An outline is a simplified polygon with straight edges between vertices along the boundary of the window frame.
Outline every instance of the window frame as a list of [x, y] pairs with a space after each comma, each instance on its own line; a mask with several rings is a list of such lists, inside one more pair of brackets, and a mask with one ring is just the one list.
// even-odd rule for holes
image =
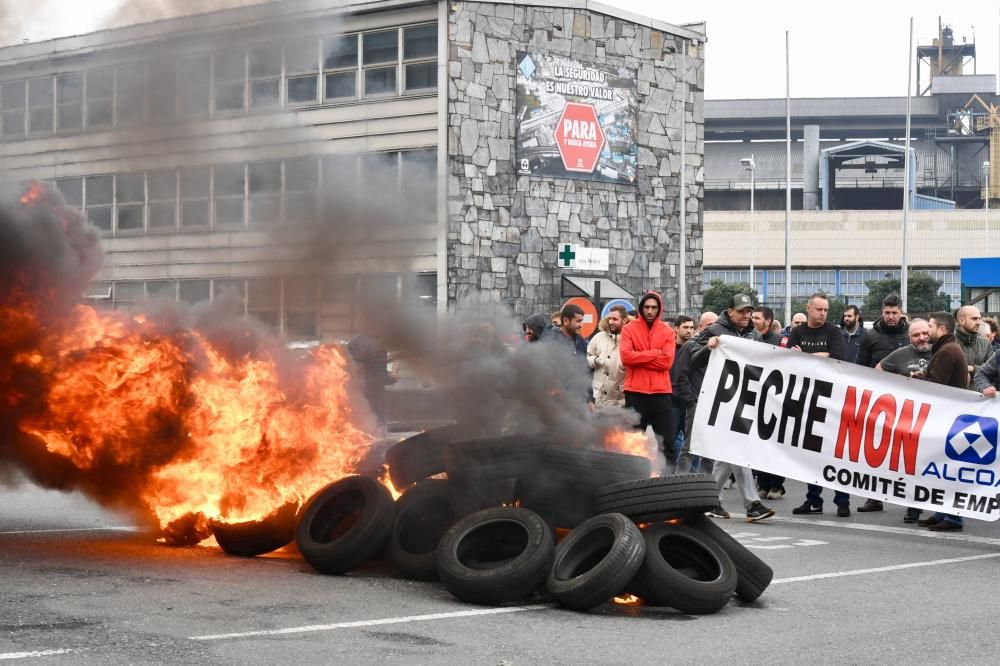
[[[357, 100], [361, 97], [359, 85], [361, 80], [360, 72], [361, 64], [361, 32], [338, 35], [334, 35], [321, 38], [320, 42], [321, 58], [322, 104], [334, 104]], [[353, 66], [326, 67], [326, 53], [325, 44], [327, 40], [336, 39], [346, 39], [353, 36], [355, 44], [355, 61]], [[327, 77], [348, 74], [352, 74], [354, 78], [354, 94], [350, 96], [328, 97], [328, 84]]]
[[[84, 86], [84, 105], [85, 109], [84, 120], [84, 128], [89, 129], [102, 130], [114, 128], [115, 104], [115, 70], [113, 66], [105, 66], [91, 69], [85, 71]], [[93, 97], [91, 78], [94, 74], [106, 72], [110, 77], [111, 88], [109, 96]], [[91, 106], [98, 103], [108, 104], [108, 122], [93, 123]]]
[[[0, 126], [1, 135], [5, 140], [25, 138], [28, 136], [27, 116], [28, 112], [28, 92], [27, 79], [7, 81], [0, 83], [0, 118], [3, 122]], [[8, 110], [4, 99], [5, 95], [1, 92], [6, 88], [11, 88], [19, 83], [21, 87], [21, 95], [22, 101], [21, 106], [16, 107], [12, 110]], [[6, 118], [8, 114], [16, 113], [20, 111], [20, 132], [13, 134], [9, 134], [7, 130]]]
[[[407, 95], [424, 94], [436, 90], [440, 84], [437, 78], [436, 70], [438, 62], [438, 54], [436, 46], [432, 55], [418, 56], [408, 59], [405, 54], [406, 38], [406, 32], [412, 29], [435, 25], [435, 45], [440, 38], [439, 32], [440, 27], [436, 21], [431, 22], [400, 26], [401, 46], [400, 50], [401, 60], [401, 95]], [[431, 64], [435, 72], [435, 82], [433, 86], [412, 89], [408, 88], [408, 74], [410, 65], [426, 65]]]
[[[85, 128], [85, 78], [83, 70], [73, 72], [64, 72], [55, 75], [55, 134], [66, 134], [83, 132]], [[77, 76], [79, 80], [79, 100], [63, 102], [59, 93], [60, 89], [59, 80]], [[63, 113], [62, 108], [77, 107], [79, 123], [75, 126], [64, 128], [62, 124]]]
[[[322, 39], [313, 41], [313, 68], [308, 71], [300, 70], [290, 71], [288, 51], [297, 47], [285, 43], [281, 47], [284, 77], [281, 91], [286, 107], [292, 108], [315, 105], [320, 103], [320, 95], [326, 93], [318, 78], [322, 75], [323, 66], [322, 57]], [[314, 95], [311, 100], [292, 101], [290, 93], [292, 80], [304, 80], [310, 77], [313, 79], [313, 83], [315, 87]]]
[[[247, 82], [246, 91], [250, 113], [271, 111], [283, 108], [285, 99], [283, 95], [284, 84], [283, 79], [284, 72], [283, 61], [283, 45], [279, 42], [252, 45], [247, 48]], [[262, 50], [271, 49], [277, 49], [277, 69], [275, 74], [268, 74], [255, 76], [253, 70], [253, 52], [258, 49]], [[254, 104], [254, 84], [272, 83], [276, 85], [277, 95], [273, 104], [265, 104], [258, 106]]]
[[[54, 75], [50, 75], [27, 79], [25, 105], [27, 125], [25, 136], [31, 138], [47, 136], [55, 133], [55, 124], [56, 92]], [[41, 88], [44, 89], [47, 81], [49, 92], [49, 99], [47, 104], [32, 106], [32, 82], [42, 82]], [[48, 108], [48, 129], [38, 130], [33, 130], [32, 114], [37, 111], [43, 111]]]
[[[248, 55], [247, 48], [231, 50], [220, 50], [212, 52], [211, 87], [211, 116], [228, 116], [246, 114], [248, 109], [247, 96], [247, 67]], [[217, 63], [220, 55], [227, 55], [231, 54], [236, 58], [236, 53], [241, 53], [243, 63], [242, 76], [238, 84], [242, 87], [241, 106], [229, 108], [219, 108], [218, 104], [219, 96], [219, 85], [236, 86], [237, 78], [219, 80]]]

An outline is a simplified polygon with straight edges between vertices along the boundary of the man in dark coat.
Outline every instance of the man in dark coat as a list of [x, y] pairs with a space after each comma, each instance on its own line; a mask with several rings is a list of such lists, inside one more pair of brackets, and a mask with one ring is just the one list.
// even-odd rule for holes
[[[729, 300], [727, 309], [714, 324], [698, 335], [694, 342], [695, 347], [691, 355], [692, 368], [704, 368], [707, 364], [712, 351], [718, 347], [720, 337], [733, 336], [760, 341], [760, 335], [750, 319], [754, 308], [753, 298], [746, 294], [734, 294]], [[756, 522], [774, 516], [773, 510], [760, 504], [752, 472], [749, 468], [722, 461], [715, 461], [713, 468], [713, 477], [720, 491], [731, 474], [735, 477], [737, 486], [743, 497], [747, 522]], [[720, 518], [730, 518], [730, 514], [722, 507], [720, 498], [720, 507], [709, 512], [708, 515]]]
[[856, 360], [857, 364], [873, 368], [892, 351], [909, 344], [908, 331], [908, 323], [901, 310], [899, 296], [895, 294], [890, 294], [883, 299], [881, 318], [875, 321], [872, 328], [866, 331], [860, 342]]
[[[929, 319], [930, 339], [932, 343], [932, 357], [926, 372], [926, 379], [935, 383], [942, 384], [964, 389], [968, 387], [969, 376], [966, 356], [955, 337], [956, 321], [948, 312], [938, 312], [931, 315]], [[960, 516], [937, 512], [929, 518], [917, 521], [919, 525], [928, 527], [931, 531], [961, 531], [965, 523]]]
[[844, 336], [846, 348], [844, 360], [855, 364], [860, 347], [860, 343], [865, 334], [861, 312], [857, 306], [851, 305], [845, 309], [840, 325], [840, 328]]

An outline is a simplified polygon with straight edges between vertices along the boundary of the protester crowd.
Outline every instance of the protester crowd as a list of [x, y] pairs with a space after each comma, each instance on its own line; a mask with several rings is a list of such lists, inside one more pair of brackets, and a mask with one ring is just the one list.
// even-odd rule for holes
[[[785, 498], [784, 477], [724, 462], [701, 459], [690, 451], [693, 418], [709, 358], [723, 336], [735, 336], [791, 350], [854, 363], [887, 372], [978, 392], [994, 399], [1000, 386], [1000, 342], [997, 321], [983, 318], [975, 306], [963, 306], [954, 313], [935, 312], [924, 318], [906, 316], [897, 295], [888, 295], [882, 302], [881, 316], [867, 328], [858, 307], [848, 306], [838, 326], [828, 321], [829, 299], [823, 292], [811, 295], [803, 312], [795, 313], [790, 324], [783, 328], [770, 308], [756, 305], [750, 295], [734, 294], [721, 314], [703, 312], [696, 322], [691, 316], [664, 317], [664, 303], [658, 292], [644, 293], [636, 310], [628, 311], [621, 305], [612, 306], [589, 342], [580, 335], [584, 312], [572, 303], [549, 317], [537, 314], [524, 320], [524, 340], [557, 345], [567, 350], [592, 373], [590, 408], [623, 407], [636, 412], [636, 426], [643, 432], [651, 426], [664, 459], [663, 475], [699, 472], [711, 474], [720, 490], [734, 483], [741, 494], [748, 523], [772, 517], [775, 511], [761, 503]], [[902, 520], [938, 531], [963, 530], [962, 517], [940, 513], [922, 519], [918, 509], [907, 509]], [[815, 515], [824, 513], [823, 488], [809, 483], [804, 502], [791, 510], [794, 515]], [[850, 494], [835, 490], [833, 497], [837, 517], [851, 516]], [[883, 502], [869, 499], [856, 509], [860, 512], [884, 511]], [[717, 518], [731, 518], [723, 506], [720, 493], [720, 506], [707, 514]]]

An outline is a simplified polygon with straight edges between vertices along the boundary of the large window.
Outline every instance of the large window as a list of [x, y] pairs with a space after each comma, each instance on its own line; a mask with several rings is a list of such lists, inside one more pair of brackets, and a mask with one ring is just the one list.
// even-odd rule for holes
[[319, 58], [315, 42], [309, 41], [302, 44], [285, 47], [286, 88], [286, 97], [288, 105], [301, 104], [315, 104], [318, 100]]
[[404, 90], [409, 91], [437, 88], [437, 24], [427, 24], [418, 26], [403, 28], [404, 60]]
[[247, 313], [279, 330], [281, 323], [281, 280], [277, 278], [258, 278], [248, 280], [247, 289]]
[[281, 48], [276, 45], [266, 45], [250, 48], [249, 53], [250, 98], [252, 109], [257, 110], [279, 107], [281, 103]]
[[144, 227], [144, 207], [145, 197], [144, 174], [119, 174], [116, 179], [117, 227], [118, 232], [127, 232], [142, 231]]
[[319, 170], [317, 160], [312, 157], [285, 161], [285, 212], [286, 220], [291, 224], [306, 224], [315, 222], [317, 218], [319, 187]]
[[214, 215], [216, 227], [244, 227], [244, 206], [245, 186], [244, 165], [235, 165], [218, 166], [213, 168], [214, 198]]
[[148, 172], [149, 229], [171, 229], [176, 227], [177, 174], [175, 170]]
[[362, 34], [363, 50], [364, 82], [364, 96], [379, 96], [397, 94], [398, 48], [398, 30], [383, 31]]
[[[422, 224], [432, 221], [436, 203], [436, 151], [424, 149], [399, 152], [385, 152], [343, 156], [305, 157], [244, 164], [234, 164], [56, 179], [54, 183], [70, 207], [84, 209], [91, 222], [103, 231], [127, 234], [178, 230], [237, 229], [248, 226], [260, 228], [281, 224], [302, 225], [324, 221], [336, 225]], [[358, 195], [363, 190], [379, 193], [373, 197]]]
[[281, 189], [282, 185], [280, 161], [258, 163], [250, 164], [248, 168], [248, 185], [250, 212], [249, 221], [251, 226], [259, 226], [272, 225], [279, 222], [281, 217]]
[[315, 278], [307, 277], [286, 278], [284, 282], [285, 330], [287, 337], [294, 339], [312, 339], [318, 337], [319, 329], [319, 316], [318, 312], [319, 300], [319, 282]]
[[2, 112], [2, 133], [5, 138], [23, 137], [25, 133], [26, 85], [25, 80], [0, 84], [0, 112]]
[[78, 209], [83, 208], [83, 178], [75, 177], [77, 178], [65, 178], [56, 180], [55, 183], [67, 206]]
[[149, 83], [148, 87], [149, 101], [149, 118], [162, 122], [176, 118], [178, 104], [177, 65], [176, 61], [167, 59], [152, 62], [149, 66]]
[[42, 135], [52, 133], [54, 125], [54, 98], [53, 77], [45, 77], [28, 80], [28, 112], [29, 134], [34, 135]]
[[324, 66], [324, 98], [328, 101], [337, 101], [357, 97], [358, 64], [358, 44], [359, 36], [355, 34], [338, 36], [323, 40]]
[[[205, 166], [201, 168], [187, 168], [180, 171], [181, 226], [189, 228], [208, 227], [210, 222], [209, 207], [211, 170]], [[242, 211], [238, 216], [242, 225]], [[242, 189], [242, 181], [240, 177], [240, 189]], [[242, 200], [242, 191], [239, 198]]]
[[86, 123], [88, 127], [98, 127], [111, 126], [113, 119], [114, 73], [111, 67], [86, 71]]
[[113, 182], [114, 178], [110, 174], [100, 176], [88, 176], [85, 180], [85, 213], [90, 222], [99, 229], [106, 232], [110, 232], [112, 228], [112, 210], [114, 198]]
[[83, 124], [83, 73], [69, 73], [56, 76], [57, 131], [66, 131], [79, 130]]
[[377, 99], [407, 94], [425, 94], [438, 86], [438, 25], [430, 23], [370, 30], [366, 32], [303, 38], [282, 44], [248, 45], [237, 40], [215, 52], [171, 57], [166, 49], [144, 61], [113, 64], [83, 71], [70, 71], [27, 80], [0, 82], [0, 139], [138, 126], [147, 121], [164, 122], [329, 103], [344, 103], [366, 98]]
[[245, 52], [240, 50], [215, 53], [213, 60], [214, 64], [214, 96], [215, 110], [223, 112], [244, 110], [245, 70]]
[[126, 126], [140, 124], [145, 118], [145, 98], [147, 73], [145, 64], [132, 64], [116, 68], [115, 74], [116, 78], [115, 104], [116, 122], [117, 126]]
[[189, 304], [193, 304], [205, 301], [209, 301], [211, 297], [211, 284], [210, 280], [204, 279], [192, 279], [188, 280], [179, 280], [179, 300]]
[[198, 54], [181, 58], [178, 63], [178, 112], [181, 117], [189, 118], [209, 115], [211, 94], [210, 87], [210, 56], [206, 54]]

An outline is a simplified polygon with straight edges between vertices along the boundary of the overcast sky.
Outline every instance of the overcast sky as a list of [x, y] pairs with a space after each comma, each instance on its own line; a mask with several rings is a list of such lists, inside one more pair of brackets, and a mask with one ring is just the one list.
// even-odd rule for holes
[[[602, 0], [610, 4], [676, 24], [706, 21], [709, 40], [706, 57], [706, 97], [710, 99], [784, 97], [784, 32], [791, 30], [791, 96], [805, 97], [905, 95], [909, 16], [915, 17], [915, 43], [929, 45], [937, 33], [938, 15], [955, 30], [956, 43], [975, 40], [978, 54], [977, 72], [994, 74], [998, 71], [1000, 2], [963, 3], [948, 9], [942, 0], [842, 0], [834, 4], [783, 0], [756, 3], [728, 0], [674, 3], [657, 0]], [[151, 14], [168, 14], [180, 7], [217, 7], [247, 4], [252, 0], [53, 0], [0, 0], [5, 41], [37, 40], [88, 32], [104, 27], [120, 14], [118, 6], [127, 7], [131, 15], [141, 6]]]

